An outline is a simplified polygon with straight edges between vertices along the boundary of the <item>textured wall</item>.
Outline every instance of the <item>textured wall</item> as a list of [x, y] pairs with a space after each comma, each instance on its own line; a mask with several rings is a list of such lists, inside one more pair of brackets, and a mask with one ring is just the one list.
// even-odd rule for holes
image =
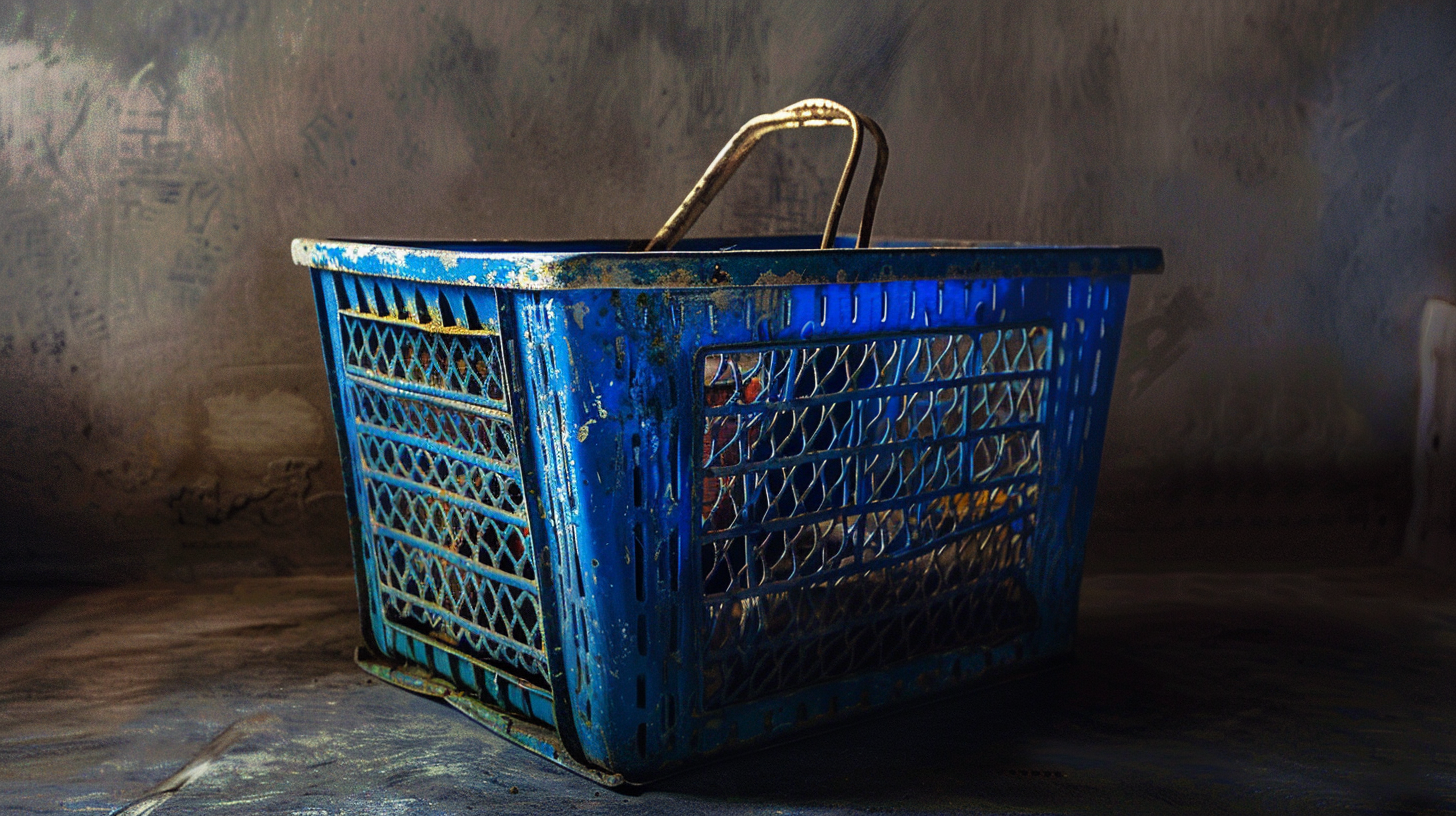
[[[1413, 419], [1416, 324], [1425, 297], [1456, 295], [1456, 10], [1448, 3], [1229, 2], [1028, 4], [1023, 2], [741, 3], [520, 3], [185, 0], [30, 0], [0, 7], [0, 575], [109, 579], [331, 568], [347, 563], [337, 460], [307, 278], [286, 257], [290, 237], [327, 235], [479, 238], [644, 237], [657, 228], [733, 128], [750, 116], [807, 96], [831, 96], [878, 118], [894, 148], [879, 221], [881, 235], [1161, 244], [1169, 273], [1136, 285], [1111, 423], [1092, 559], [1107, 565], [1362, 558], [1399, 536]], [[805, 133], [769, 143], [700, 223], [701, 233], [815, 231], [837, 178], [838, 140]]]

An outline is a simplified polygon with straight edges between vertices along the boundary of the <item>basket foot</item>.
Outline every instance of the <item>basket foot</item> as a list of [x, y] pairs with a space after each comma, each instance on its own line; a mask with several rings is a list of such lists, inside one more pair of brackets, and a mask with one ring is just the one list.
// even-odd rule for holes
[[361, 648], [356, 649], [355, 662], [368, 673], [392, 685], [418, 694], [439, 698], [496, 734], [585, 778], [609, 788], [621, 787], [627, 783], [622, 776], [582, 764], [568, 754], [556, 733], [552, 730], [507, 714], [460, 690], [452, 684], [419, 668], [374, 657]]

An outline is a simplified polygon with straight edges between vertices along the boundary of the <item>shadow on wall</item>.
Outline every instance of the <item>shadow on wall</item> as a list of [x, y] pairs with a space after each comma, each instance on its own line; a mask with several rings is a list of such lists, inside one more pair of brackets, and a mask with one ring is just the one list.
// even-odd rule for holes
[[[222, 0], [117, 4], [21, 0], [0, 17], [0, 180], [5, 192], [0, 234], [0, 577], [99, 579], [345, 569], [348, 560], [339, 468], [307, 277], [288, 262], [287, 240], [299, 235], [390, 235], [420, 238], [644, 237], [660, 224], [727, 136], [746, 118], [807, 96], [834, 97], [880, 120], [896, 149], [878, 217], [881, 235], [1163, 245], [1169, 274], [1135, 287], [1120, 387], [1114, 396], [1092, 565], [1370, 558], [1399, 536], [1414, 407], [1415, 325], [1422, 301], [1452, 292], [1452, 11], [1448, 3], [1214, 1], [1149, 10], [1122, 0], [1052, 10], [1017, 2], [798, 3], [791, 14], [746, 0], [708, 9], [692, 4], [476, 4], [434, 0], [373, 11], [333, 0], [303, 6]], [[767, 144], [702, 221], [701, 233], [803, 232], [827, 209], [840, 163], [838, 140], [793, 137]]]
[[[1210, 278], [1153, 293], [1130, 318], [1090, 560], [1097, 570], [1211, 564], [1245, 567], [1368, 562], [1394, 555], [1403, 531], [1409, 498], [1411, 441], [1414, 431], [1419, 313], [1427, 296], [1449, 297], [1456, 286], [1456, 147], [1456, 10], [1434, 3], [1388, 7], [1366, 19], [1292, 101], [1307, 167], [1282, 167], [1274, 174], [1234, 171], [1251, 210], [1241, 216], [1215, 217], [1208, 232], [1239, 252], [1204, 244], [1210, 256], [1196, 260], [1170, 247], [1169, 264], [1200, 267]], [[1302, 176], [1285, 202], [1297, 217], [1267, 211], [1256, 195], [1290, 174]], [[1268, 88], [1252, 83], [1238, 87], [1253, 110], [1271, 112], [1248, 120], [1252, 134], [1275, 113]], [[1185, 211], [1178, 215], [1195, 231], [1200, 221]]]

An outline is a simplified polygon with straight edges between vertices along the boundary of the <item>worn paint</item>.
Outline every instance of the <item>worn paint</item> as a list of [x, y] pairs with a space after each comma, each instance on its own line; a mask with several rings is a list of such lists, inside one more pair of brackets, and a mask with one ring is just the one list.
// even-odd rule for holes
[[[641, 289], [720, 287], [726, 284], [764, 287], [823, 281], [866, 282], [900, 279], [909, 265], [934, 271], [935, 277], [990, 278], [1010, 273], [1021, 276], [1101, 275], [1162, 272], [1161, 253], [1151, 247], [1119, 247], [1110, 255], [1104, 247], [1067, 248], [1041, 247], [974, 247], [976, 261], [960, 264], [939, 262], [942, 256], [960, 258], [965, 247], [947, 247], [934, 240], [855, 252], [853, 263], [845, 263], [841, 251], [812, 249], [733, 249], [734, 264], [723, 264], [722, 253], [683, 241], [681, 250], [655, 253], [631, 252], [629, 242], [582, 242], [581, 248], [563, 251], [557, 243], [438, 247], [295, 239], [292, 259], [301, 266], [426, 282], [467, 283], [471, 285], [529, 290], [604, 288]], [[712, 247], [751, 244], [747, 239], [723, 239], [710, 243]]]

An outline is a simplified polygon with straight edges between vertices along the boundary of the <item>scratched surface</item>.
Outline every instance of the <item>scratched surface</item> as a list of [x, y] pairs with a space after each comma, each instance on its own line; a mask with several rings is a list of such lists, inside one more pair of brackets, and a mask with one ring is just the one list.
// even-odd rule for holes
[[961, 696], [687, 773], [634, 796], [605, 791], [494, 737], [450, 708], [373, 681], [348, 662], [356, 638], [351, 583], [344, 577], [246, 579], [69, 592], [47, 598], [8, 596], [0, 610], [18, 625], [0, 638], [0, 813], [104, 813], [133, 801], [195, 759], [190, 782], [161, 803], [155, 813], [428, 814], [598, 812], [688, 814], [916, 812], [1149, 813], [1433, 813], [1456, 810], [1456, 584], [1387, 569], [1377, 573], [1107, 575], [1089, 580], [1084, 593], [1079, 661], [1067, 670]]
[[[1067, 4], [925, 0], [884, 3], [615, 3], [318, 2], [16, 0], [0, 3], [0, 576], [100, 580], [284, 574], [341, 568], [346, 561], [338, 469], [306, 275], [288, 263], [288, 240], [301, 235], [443, 238], [646, 238], [661, 224], [731, 132], [749, 117], [807, 96], [832, 96], [879, 119], [894, 149], [878, 218], [880, 236], [1162, 245], [1168, 274], [1135, 288], [1112, 415], [1092, 565], [1193, 565], [1254, 556], [1267, 564], [1359, 559], [1388, 550], [1398, 536], [1414, 413], [1416, 321], [1427, 296], [1452, 297], [1456, 180], [1456, 12], [1448, 2], [1222, 0], [1152, 7], [1130, 0]], [[794, 134], [768, 141], [703, 218], [696, 235], [812, 232], [829, 203], [843, 156], [836, 134]]]

